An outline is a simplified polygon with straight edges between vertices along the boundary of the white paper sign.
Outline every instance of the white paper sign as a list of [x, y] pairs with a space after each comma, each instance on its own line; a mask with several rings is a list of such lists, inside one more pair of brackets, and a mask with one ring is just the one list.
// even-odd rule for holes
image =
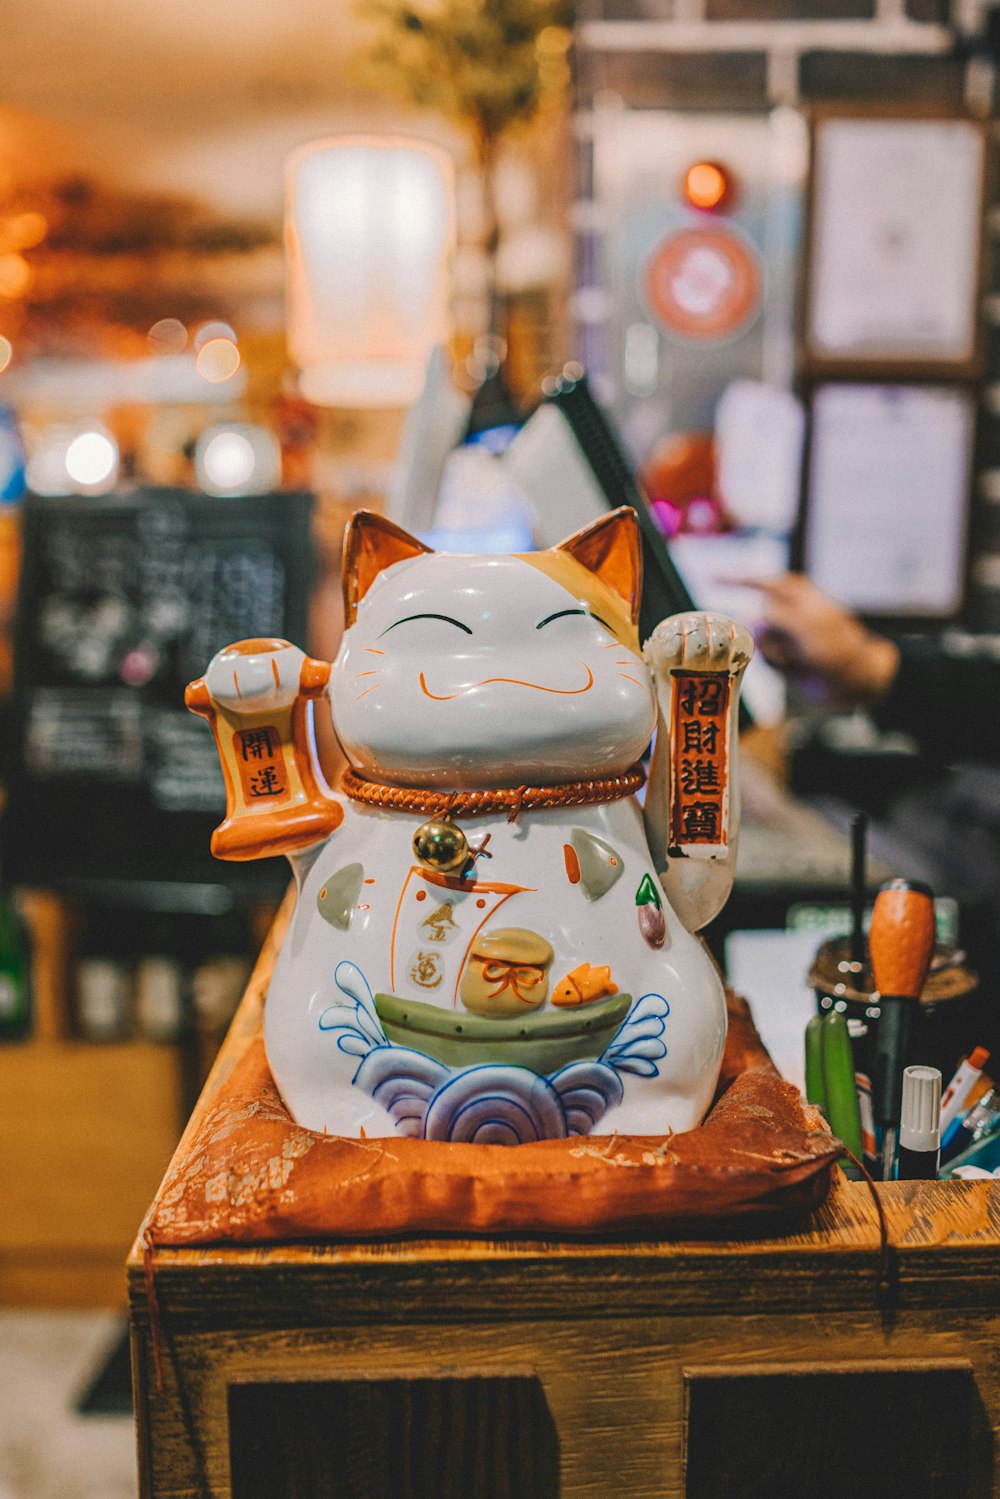
[[715, 432], [719, 492], [728, 509], [742, 527], [758, 527], [777, 532], [791, 532], [798, 513], [802, 450], [805, 422], [802, 406], [791, 392], [753, 380], [736, 380], [727, 386], [716, 407]]
[[817, 130], [809, 342], [815, 353], [835, 357], [964, 360], [974, 351], [983, 136], [976, 124], [961, 120], [847, 120], [824, 121]]
[[806, 570], [819, 586], [841, 602], [865, 613], [946, 617], [961, 605], [973, 430], [973, 406], [967, 393], [944, 388], [831, 384], [821, 387], [814, 397], [805, 545]]

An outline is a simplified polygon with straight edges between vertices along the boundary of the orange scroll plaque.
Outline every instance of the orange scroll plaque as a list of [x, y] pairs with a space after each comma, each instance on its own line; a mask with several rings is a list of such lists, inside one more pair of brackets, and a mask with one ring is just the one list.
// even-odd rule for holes
[[[235, 699], [216, 700], [204, 677], [188, 686], [185, 697], [187, 708], [210, 721], [216, 740], [226, 789], [227, 815], [212, 835], [211, 848], [217, 858], [244, 861], [270, 854], [292, 854], [329, 836], [344, 819], [341, 804], [330, 795], [316, 752], [313, 724], [314, 702], [323, 696], [331, 669], [327, 663], [310, 659], [281, 639], [243, 640], [218, 654], [212, 665], [221, 664], [235, 683]], [[252, 698], [243, 701], [238, 682], [239, 664], [254, 657], [273, 662], [274, 680], [278, 684], [277, 660], [282, 656], [295, 656], [298, 679], [282, 704], [255, 709]]]
[[728, 845], [728, 725], [730, 701], [730, 678], [721, 672], [674, 672], [670, 731], [672, 776], [670, 818], [671, 852], [715, 849], [721, 852]]

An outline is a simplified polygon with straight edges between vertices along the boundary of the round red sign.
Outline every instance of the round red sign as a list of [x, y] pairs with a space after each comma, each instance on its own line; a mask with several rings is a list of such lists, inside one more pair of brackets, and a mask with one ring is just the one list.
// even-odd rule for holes
[[729, 228], [712, 227], [685, 229], [671, 234], [658, 245], [644, 267], [643, 286], [648, 306], [667, 333], [695, 341], [721, 340], [735, 336], [755, 318], [760, 307], [761, 272], [753, 244]]

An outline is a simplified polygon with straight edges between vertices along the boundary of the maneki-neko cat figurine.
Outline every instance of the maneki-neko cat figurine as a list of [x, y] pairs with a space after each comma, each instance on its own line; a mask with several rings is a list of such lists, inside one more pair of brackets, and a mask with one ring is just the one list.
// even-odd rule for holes
[[[246, 641], [218, 653], [186, 701], [213, 723], [227, 784], [227, 817], [212, 839], [218, 856], [240, 859], [285, 852], [294, 870], [299, 898], [265, 1002], [265, 1041], [271, 1069], [289, 1111], [302, 1127], [339, 1134], [507, 1144], [586, 1134], [661, 1134], [698, 1124], [715, 1089], [727, 1026], [722, 984], [696, 933], [722, 906], [731, 885], [738, 827], [735, 748], [739, 681], [753, 648], [748, 633], [719, 616], [692, 613], [665, 620], [640, 649], [641, 550], [636, 512], [624, 506], [550, 550], [516, 556], [436, 554], [384, 518], [360, 511], [348, 527], [344, 559], [346, 632], [332, 668], [281, 640]], [[326, 700], [349, 766], [337, 794], [323, 780], [313, 744], [313, 713]], [[658, 728], [643, 804], [641, 759]]]

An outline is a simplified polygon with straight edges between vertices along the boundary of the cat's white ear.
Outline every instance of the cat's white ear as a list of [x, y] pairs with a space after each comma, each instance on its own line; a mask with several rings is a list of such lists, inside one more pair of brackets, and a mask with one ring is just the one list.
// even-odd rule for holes
[[618, 508], [561, 542], [556, 549], [569, 554], [615, 592], [628, 607], [633, 625], [637, 623], [641, 598], [643, 565], [640, 533], [637, 514], [633, 507], [626, 505]]
[[365, 510], [358, 510], [352, 517], [345, 534], [342, 573], [346, 627], [354, 623], [358, 606], [379, 574], [394, 563], [426, 553], [432, 550], [384, 516]]

